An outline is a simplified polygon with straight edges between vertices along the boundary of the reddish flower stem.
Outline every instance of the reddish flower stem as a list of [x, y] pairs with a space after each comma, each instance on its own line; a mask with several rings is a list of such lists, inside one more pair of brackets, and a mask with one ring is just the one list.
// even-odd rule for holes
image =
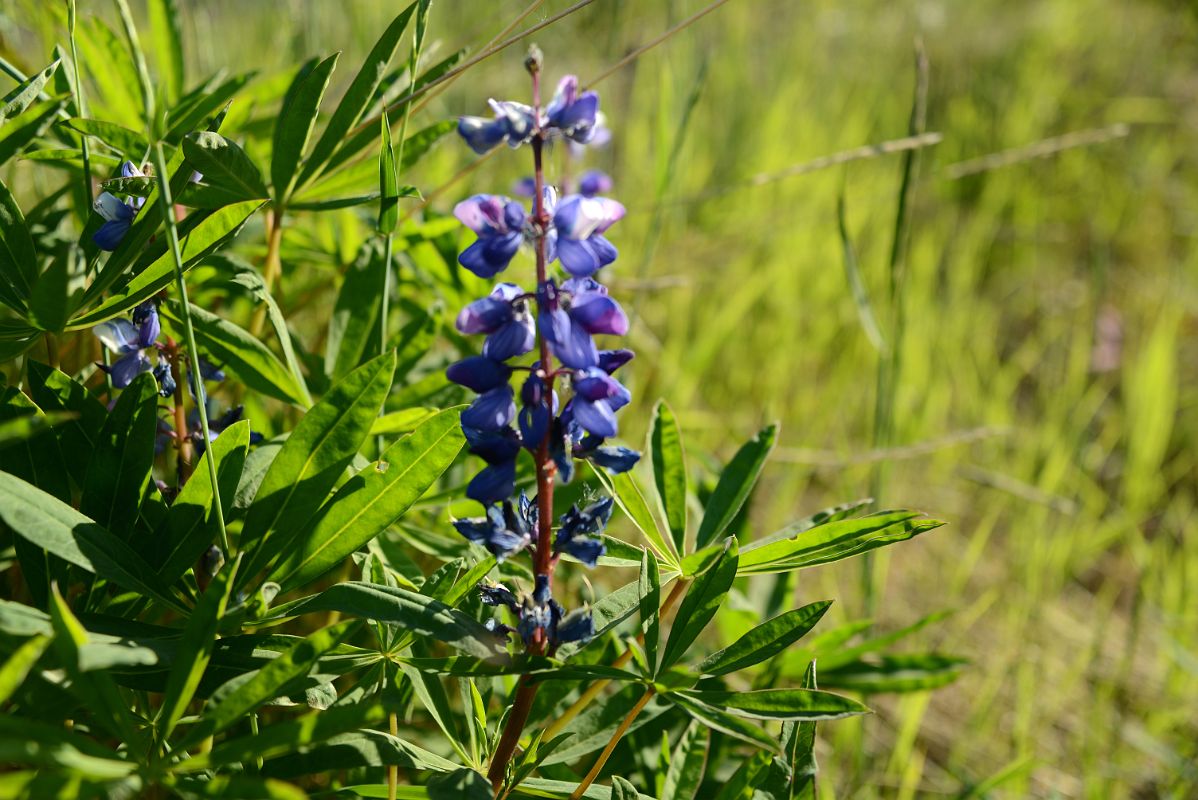
[[[546, 579], [551, 590], [555, 562], [552, 551], [553, 494], [556, 466], [550, 454], [551, 423], [533, 455], [536, 474], [538, 519], [536, 549], [534, 555], [534, 574]], [[533, 108], [537, 126], [530, 138], [534, 161], [534, 191], [532, 223], [537, 233], [535, 240], [536, 269], [538, 289], [547, 281], [547, 255], [545, 234], [549, 225], [549, 214], [544, 202], [544, 186], [543, 157], [544, 135], [540, 127], [540, 65], [531, 57], [528, 64], [532, 79]], [[522, 677], [518, 683], [510, 714], [492, 757], [488, 777], [498, 797], [507, 771], [528, 718], [539, 686]], [[545, 401], [551, 404], [555, 376], [548, 341], [538, 333], [540, 368], [538, 374], [544, 384]], [[527, 649], [532, 654], [543, 655], [548, 647], [545, 630], [538, 629]], [[538, 312], [550, 310], [540, 308], [541, 300], [538, 293]]]
[[174, 397], [175, 440], [177, 451], [177, 487], [181, 489], [190, 477], [192, 470], [192, 451], [184, 404], [184, 385], [182, 372], [179, 361], [179, 346], [172, 338], [168, 337], [161, 351], [168, 361], [175, 386]]

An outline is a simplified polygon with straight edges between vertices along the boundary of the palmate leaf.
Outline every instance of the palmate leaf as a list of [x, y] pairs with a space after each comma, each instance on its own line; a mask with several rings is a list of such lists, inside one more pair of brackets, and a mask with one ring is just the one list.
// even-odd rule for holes
[[650, 437], [650, 444], [655, 482], [663, 513], [670, 531], [677, 553], [686, 553], [687, 498], [687, 472], [680, 430], [674, 413], [665, 401], [661, 399], [656, 406]]
[[725, 540], [723, 553], [710, 569], [693, 581], [681, 603], [662, 654], [659, 672], [663, 672], [678, 662], [701, 634], [725, 600], [737, 573], [738, 553], [735, 539], [730, 537]]
[[389, 446], [374, 465], [365, 468], [344, 484], [298, 537], [288, 556], [278, 564], [269, 579], [278, 582], [284, 592], [310, 582], [334, 567], [353, 552], [389, 527], [420, 498], [455, 460], [464, 443], [459, 424], [460, 410], [443, 411], [423, 423], [412, 433]]
[[271, 165], [271, 176], [276, 205], [284, 206], [290, 194], [319, 111], [319, 107], [339, 57], [339, 52], [321, 61], [309, 70], [301, 69], [288, 93], [274, 129]]
[[[249, 389], [271, 397], [303, 407], [310, 403], [310, 397], [291, 370], [281, 362], [259, 338], [237, 325], [215, 314], [193, 306], [190, 311], [197, 345], [211, 356], [212, 360], [238, 377]], [[183, 323], [175, 304], [171, 301], [160, 306], [161, 315], [181, 331]]]
[[717, 539], [733, 521], [755, 485], [766, 460], [775, 445], [778, 429], [777, 423], [763, 429], [754, 439], [742, 446], [723, 471], [715, 488], [705, 507], [703, 518], [696, 537], [696, 550], [706, 547]]
[[170, 594], [169, 589], [142, 558], [124, 542], [82, 514], [48, 494], [9, 474], [0, 472], [0, 518], [20, 536], [68, 562], [130, 590], [142, 593], [178, 610], [184, 610], [184, 606]]
[[772, 736], [758, 725], [724, 710], [696, 701], [683, 692], [670, 692], [661, 696], [694, 719], [707, 726], [722, 733], [770, 752], [778, 752], [778, 745]]
[[257, 671], [235, 680], [235, 684], [225, 692], [214, 695], [197, 722], [178, 745], [178, 749], [184, 749], [205, 738], [221, 731], [238, 722], [248, 714], [281, 694], [289, 683], [308, 674], [320, 658], [331, 650], [355, 628], [360, 624], [356, 619], [335, 624], [317, 631], [301, 640]]
[[341, 477], [367, 436], [391, 386], [395, 363], [395, 353], [387, 353], [362, 366], [337, 383], [301, 420], [271, 464], [247, 513], [241, 536], [250, 555], [244, 574], [237, 581], [242, 586], [289, 548]]
[[80, 511], [104, 528], [127, 541], [131, 538], [142, 498], [149, 483], [155, 455], [155, 440], [157, 433], [157, 385], [152, 375], [144, 372], [122, 391], [99, 433], [92, 451], [84, 483]]
[[379, 38], [366, 58], [361, 68], [346, 91], [313, 149], [300, 175], [298, 185], [303, 186], [319, 175], [335, 151], [345, 139], [348, 132], [358, 123], [383, 79], [409, 21], [418, 4], [413, 3], [397, 15]]

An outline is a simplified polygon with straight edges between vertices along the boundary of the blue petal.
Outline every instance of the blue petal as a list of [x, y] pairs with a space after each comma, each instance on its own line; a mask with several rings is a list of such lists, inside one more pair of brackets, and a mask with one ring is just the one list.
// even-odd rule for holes
[[579, 277], [586, 277], [592, 275], [603, 265], [588, 240], [577, 240], [562, 236], [558, 238], [556, 251], [558, 259], [566, 270], [573, 275]]
[[568, 615], [558, 623], [556, 634], [557, 643], [580, 642], [590, 641], [594, 634], [594, 627], [592, 615], [586, 611], [578, 610]]
[[535, 347], [536, 341], [535, 327], [530, 316], [525, 315], [506, 324], [487, 337], [484, 343], [483, 354], [487, 357], [500, 362], [529, 352]]
[[515, 459], [507, 462], [489, 465], [477, 474], [468, 485], [466, 493], [469, 498], [485, 505], [489, 505], [500, 502], [511, 497], [515, 493], [516, 464]]
[[509, 424], [515, 416], [514, 390], [508, 385], [503, 385], [480, 395], [461, 415], [462, 426], [489, 430], [497, 430]]
[[464, 116], [459, 119], [458, 132], [468, 145], [476, 154], [483, 155], [503, 141], [508, 133], [509, 127], [507, 121], [503, 119], [496, 119], [490, 120], [479, 117]]
[[131, 220], [116, 219], [104, 223], [93, 235], [93, 241], [102, 251], [114, 251], [120, 244], [131, 228]]
[[125, 388], [139, 375], [151, 370], [152, 366], [149, 360], [142, 351], [134, 351], [123, 356], [114, 363], [109, 370], [114, 388]]
[[630, 470], [639, 460], [641, 456], [639, 452], [620, 446], [600, 446], [586, 456], [590, 461], [603, 467], [614, 473], [621, 473]]
[[471, 453], [480, 457], [485, 461], [491, 464], [510, 461], [516, 458], [521, 446], [521, 439], [514, 429], [508, 427], [495, 431], [487, 431], [469, 427], [463, 427], [463, 432], [467, 440]]
[[599, 400], [592, 402], [576, 396], [574, 400], [574, 416], [581, 427], [590, 433], [605, 438], [610, 438], [617, 434], [618, 428], [614, 413], [606, 400]]
[[471, 356], [449, 366], [446, 370], [446, 376], [453, 382], [466, 387], [477, 393], [484, 393], [506, 384], [510, 377], [511, 369], [500, 362], [485, 356]]

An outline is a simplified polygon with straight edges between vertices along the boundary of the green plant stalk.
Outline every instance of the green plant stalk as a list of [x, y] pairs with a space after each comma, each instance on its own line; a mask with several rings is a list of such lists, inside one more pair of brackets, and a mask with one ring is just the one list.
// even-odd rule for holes
[[[875, 451], [885, 450], [893, 442], [894, 422], [894, 409], [902, 366], [902, 351], [905, 338], [906, 318], [905, 288], [906, 284], [905, 260], [908, 242], [910, 197], [917, 175], [920, 149], [905, 152], [888, 267], [888, 285], [892, 324], [888, 348], [879, 358], [876, 376], [875, 407], [872, 446]], [[916, 83], [908, 130], [909, 136], [919, 136], [925, 131], [928, 81], [928, 62], [922, 43], [917, 41], [915, 54], [916, 68]], [[874, 553], [865, 553], [862, 559], [861, 585], [864, 616], [870, 618], [875, 614], [877, 581]], [[871, 469], [870, 494], [875, 503], [881, 502], [889, 465], [887, 459], [879, 459]]]
[[[87, 118], [87, 108], [80, 75], [80, 70], [75, 37], [76, 9], [75, 0], [68, 0], [67, 4], [68, 12], [68, 34], [71, 53], [73, 80], [76, 108], [80, 117]], [[90, 147], [87, 134], [80, 134], [81, 152], [83, 166], [85, 190], [89, 209], [94, 201], [90, 160]]]
[[[274, 294], [274, 282], [281, 276], [281, 265], [279, 253], [281, 246], [283, 208], [278, 208], [267, 211], [267, 250], [263, 268], [263, 281], [266, 294]], [[255, 337], [260, 337], [265, 321], [267, 310], [266, 304], [262, 303], [256, 310], [251, 320], [250, 331]]]
[[[206, 404], [206, 397], [192, 320], [177, 229], [174, 214], [173, 201], [161, 142], [156, 142], [151, 148], [160, 194], [169, 247], [174, 261], [176, 281], [180, 297], [181, 315], [187, 343], [191, 374], [195, 383], [197, 405], [204, 441], [210, 443], [211, 439]], [[208, 465], [209, 475], [213, 489], [213, 506], [217, 520], [221, 547], [227, 558], [231, 555], [219, 487], [218, 476], [215, 461], [209, 449], [209, 457], [205, 459]]]

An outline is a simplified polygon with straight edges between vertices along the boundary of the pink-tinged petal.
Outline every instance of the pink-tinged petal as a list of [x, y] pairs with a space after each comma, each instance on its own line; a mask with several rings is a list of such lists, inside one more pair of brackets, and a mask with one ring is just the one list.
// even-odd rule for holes
[[628, 333], [629, 322], [622, 308], [616, 301], [604, 294], [595, 291], [574, 296], [569, 313], [574, 320], [592, 334], [624, 335]]
[[131, 321], [121, 318], [103, 322], [93, 328], [93, 332], [109, 351], [116, 353], [127, 353], [139, 350], [139, 329]]
[[462, 201], [457, 204], [454, 209], [454, 216], [471, 230], [480, 235], [507, 231], [503, 225], [504, 217], [504, 208], [508, 200], [499, 196], [484, 194], [479, 194]]

